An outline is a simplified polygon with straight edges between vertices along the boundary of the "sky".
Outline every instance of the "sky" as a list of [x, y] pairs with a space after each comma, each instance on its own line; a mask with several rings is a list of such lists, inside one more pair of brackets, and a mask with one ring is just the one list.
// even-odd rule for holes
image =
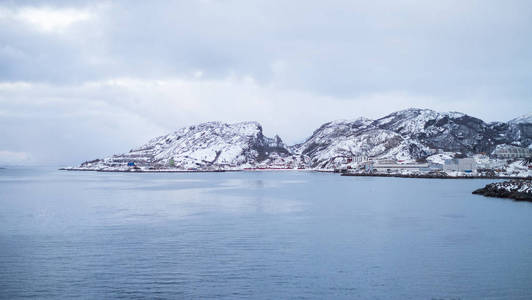
[[427, 108], [439, 111], [460, 111], [487, 121], [506, 121], [532, 111], [532, 1], [403, 1], [228, 1], [75, 1], [0, 1], [0, 165], [75, 165], [87, 160], [124, 152], [153, 138], [185, 126], [208, 121], [234, 122], [251, 120], [260, 122], [267, 136], [278, 134], [289, 144], [301, 142], [323, 123], [337, 119], [350, 119], [360, 117], [378, 118], [395, 111], [412, 107]]

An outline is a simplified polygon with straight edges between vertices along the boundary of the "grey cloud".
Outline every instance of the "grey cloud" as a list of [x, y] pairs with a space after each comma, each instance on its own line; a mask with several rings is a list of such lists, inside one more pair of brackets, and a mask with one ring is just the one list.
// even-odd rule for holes
[[[287, 88], [312, 89], [319, 93], [343, 96], [357, 95], [365, 92], [406, 90], [419, 93], [460, 95], [485, 89], [502, 94], [530, 96], [530, 90], [522, 84], [531, 79], [532, 55], [528, 50], [531, 46], [532, 6], [524, 1], [447, 1], [422, 3], [410, 1], [378, 1], [373, 4], [355, 1], [306, 2], [190, 1], [164, 2], [155, 6], [152, 2], [117, 2], [96, 5], [92, 2], [77, 4], [79, 8], [93, 11], [97, 15], [93, 20], [75, 26], [70, 35], [43, 36], [19, 25], [3, 23], [1, 63], [4, 67], [0, 74], [3, 80], [51, 81], [55, 82], [93, 80], [118, 76], [151, 77], [178, 76], [202, 69], [208, 78], [221, 78], [234, 73], [252, 76], [265, 84], [274, 83]], [[283, 61], [286, 67], [283, 74], [275, 74], [270, 66], [277, 61]]]
[[[458, 110], [488, 120], [504, 120], [532, 111], [532, 72], [532, 3], [525, 1], [333, 1], [206, 1], [9, 1], [0, 3], [0, 135], [0, 151], [28, 153], [38, 161], [70, 161], [122, 151], [151, 137], [196, 122], [214, 120], [228, 121], [255, 120], [262, 122], [268, 134], [278, 133], [290, 142], [300, 141], [321, 123], [334, 119], [360, 116], [379, 117], [394, 110], [415, 106], [447, 111]], [[55, 10], [73, 9], [89, 13], [91, 17], [54, 32], [45, 32], [17, 17], [17, 13], [28, 7]], [[133, 85], [119, 86], [105, 83], [126, 78], [134, 80]], [[21, 89], [5, 88], [1, 84], [26, 82], [29, 87]], [[153, 82], [171, 80], [167, 87], [159, 88]], [[42, 151], [33, 149], [31, 141], [38, 141]], [[62, 149], [74, 149], [69, 154]]]

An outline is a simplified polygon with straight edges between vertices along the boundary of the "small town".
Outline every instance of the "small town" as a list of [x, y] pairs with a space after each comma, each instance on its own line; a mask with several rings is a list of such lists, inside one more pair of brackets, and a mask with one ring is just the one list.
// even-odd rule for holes
[[476, 177], [499, 178], [528, 178], [532, 177], [532, 150], [525, 148], [506, 145], [503, 147], [497, 147], [490, 155], [484, 154], [478, 154], [468, 157], [458, 153], [445, 152], [441, 151], [424, 159], [416, 161], [408, 161], [385, 159], [381, 160], [358, 156], [354, 157], [340, 158], [337, 162], [337, 167], [334, 171], [347, 175], [376, 175], [389, 175], [421, 177]]

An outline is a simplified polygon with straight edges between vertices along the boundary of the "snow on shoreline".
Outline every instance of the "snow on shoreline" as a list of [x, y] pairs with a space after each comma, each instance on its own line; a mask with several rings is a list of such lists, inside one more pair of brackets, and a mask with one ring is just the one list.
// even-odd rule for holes
[[492, 183], [487, 185], [483, 188], [474, 191], [473, 194], [478, 194], [486, 196], [494, 197], [507, 198], [511, 198], [518, 201], [532, 201], [532, 180], [528, 179], [529, 180], [512, 180], [500, 182]]

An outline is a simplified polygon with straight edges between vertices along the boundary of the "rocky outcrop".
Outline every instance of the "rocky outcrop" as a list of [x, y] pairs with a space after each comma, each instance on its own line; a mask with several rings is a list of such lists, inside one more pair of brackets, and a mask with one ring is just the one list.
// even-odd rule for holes
[[513, 199], [517, 201], [527, 201], [532, 202], [532, 180], [511, 180], [509, 181], [493, 183], [487, 185], [483, 188], [478, 189], [472, 192], [474, 194], [478, 194], [491, 197], [509, 198]]

